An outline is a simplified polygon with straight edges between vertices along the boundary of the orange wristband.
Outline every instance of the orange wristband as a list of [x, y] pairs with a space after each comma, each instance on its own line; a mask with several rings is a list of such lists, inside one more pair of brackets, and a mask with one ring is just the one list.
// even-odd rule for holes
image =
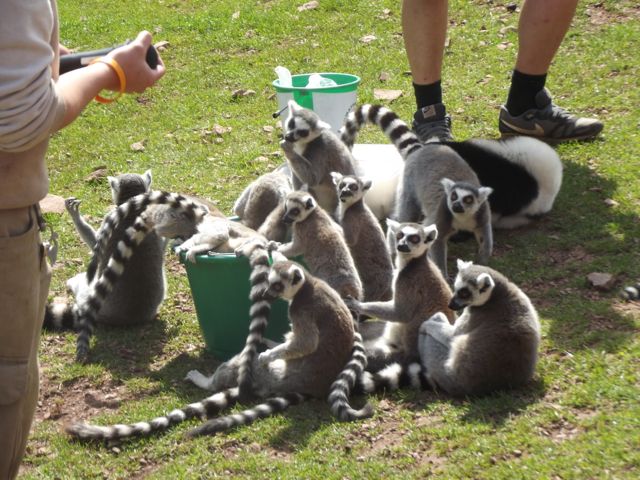
[[110, 103], [118, 99], [126, 89], [126, 76], [123, 70], [116, 60], [110, 57], [100, 57], [91, 61], [90, 64], [98, 62], [103, 63], [111, 67], [115, 72], [118, 77], [120, 86], [119, 85], [119, 90], [115, 97], [109, 98], [102, 97], [101, 95], [96, 95], [95, 100], [101, 103], [105, 104]]

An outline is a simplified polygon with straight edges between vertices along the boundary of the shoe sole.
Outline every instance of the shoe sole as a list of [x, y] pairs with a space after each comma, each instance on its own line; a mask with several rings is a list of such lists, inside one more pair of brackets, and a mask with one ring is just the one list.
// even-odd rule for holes
[[520, 136], [526, 136], [524, 137], [534, 138], [544, 142], [550, 145], [555, 145], [568, 142], [575, 141], [590, 141], [595, 140], [600, 132], [593, 134], [586, 134], [584, 135], [565, 138], [553, 138], [538, 136], [530, 135], [526, 135], [518, 133], [500, 132], [502, 138], [508, 138]]

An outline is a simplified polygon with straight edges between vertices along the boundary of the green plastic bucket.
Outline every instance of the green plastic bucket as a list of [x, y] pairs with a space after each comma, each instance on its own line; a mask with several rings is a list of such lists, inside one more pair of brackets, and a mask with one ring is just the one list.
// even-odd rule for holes
[[332, 80], [337, 84], [334, 86], [307, 88], [308, 80], [311, 74], [292, 75], [292, 86], [281, 86], [279, 80], [272, 81], [276, 92], [279, 111], [287, 106], [288, 100], [293, 99], [301, 106], [312, 110], [318, 114], [322, 120], [330, 124], [333, 130], [337, 133], [349, 112], [355, 104], [357, 99], [357, 88], [361, 78], [355, 75], [340, 73], [320, 73], [321, 76]]
[[[244, 346], [249, 330], [250, 316], [249, 318], [250, 270], [248, 259], [230, 254], [218, 254], [214, 256], [202, 255], [197, 256], [195, 265], [187, 260], [182, 252], [179, 260], [185, 266], [196, 310], [198, 320], [208, 351], [221, 360], [226, 360], [241, 351]], [[287, 302], [278, 299], [273, 304], [265, 337], [282, 343], [284, 334], [290, 330], [287, 312]]]

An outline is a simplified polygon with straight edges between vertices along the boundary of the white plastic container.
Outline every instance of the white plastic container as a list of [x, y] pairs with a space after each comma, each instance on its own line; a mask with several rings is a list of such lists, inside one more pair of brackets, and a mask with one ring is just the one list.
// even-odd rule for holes
[[[318, 114], [322, 120], [330, 124], [336, 134], [343, 124], [347, 115], [357, 101], [357, 88], [361, 78], [354, 75], [339, 73], [319, 73], [321, 77], [332, 80], [336, 85], [324, 86], [320, 85], [311, 87], [308, 86], [310, 74], [291, 75], [291, 85], [281, 85], [279, 79], [273, 82], [280, 110], [284, 109], [291, 98], [301, 106], [312, 110]], [[282, 115], [286, 117], [286, 110]]]

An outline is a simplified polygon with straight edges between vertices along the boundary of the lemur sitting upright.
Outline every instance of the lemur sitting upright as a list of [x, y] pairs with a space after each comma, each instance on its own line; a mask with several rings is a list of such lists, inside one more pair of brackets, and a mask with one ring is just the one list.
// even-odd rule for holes
[[334, 215], [338, 200], [330, 172], [338, 172], [345, 175], [355, 173], [352, 154], [349, 149], [331, 129], [329, 124], [321, 120], [317, 114], [311, 110], [299, 106], [294, 100], [289, 100], [288, 105], [289, 115], [283, 124], [284, 138], [281, 145], [293, 174], [293, 187], [297, 190], [304, 185], [308, 186], [309, 191], [317, 201], [330, 215]]
[[426, 226], [415, 223], [399, 223], [389, 219], [387, 223], [390, 235], [394, 238], [396, 254], [396, 269], [393, 290], [393, 299], [385, 302], [361, 302], [354, 299], [347, 299], [346, 304], [355, 312], [386, 321], [383, 333], [379, 336], [378, 322], [365, 322], [361, 324], [360, 329], [366, 343], [368, 370], [377, 371], [393, 362], [405, 363], [418, 361], [418, 331], [423, 321], [438, 312], [444, 312], [452, 323], [454, 316], [448, 306], [452, 295], [451, 290], [437, 266], [427, 256], [429, 248], [436, 240], [438, 232], [434, 225]]
[[[265, 293], [270, 297], [280, 297], [289, 301], [289, 317], [292, 329], [284, 343], [259, 355], [253, 362], [254, 393], [267, 401], [251, 409], [228, 417], [215, 418], [193, 430], [190, 435], [212, 434], [238, 425], [250, 423], [257, 419], [283, 410], [310, 397], [325, 398], [329, 393], [332, 383], [341, 371], [350, 357], [353, 345], [354, 332], [351, 314], [338, 294], [323, 281], [314, 277], [293, 261], [281, 261], [273, 264], [268, 275], [268, 288]], [[83, 440], [100, 439], [118, 440], [130, 437], [146, 435], [166, 429], [173, 425], [195, 416], [214, 415], [237, 401], [239, 397], [238, 384], [239, 369], [243, 361], [243, 355], [239, 354], [227, 362], [223, 363], [209, 379], [198, 372], [189, 376], [197, 385], [218, 392], [203, 400], [172, 411], [168, 415], [145, 422], [140, 422], [130, 425], [101, 426], [78, 423], [70, 425], [67, 429], [68, 434]]]
[[[99, 323], [109, 325], [130, 325], [149, 322], [155, 317], [165, 295], [164, 251], [166, 241], [154, 232], [150, 232], [130, 260], [129, 267], [124, 273], [104, 304], [96, 320]], [[114, 205], [120, 205], [135, 196], [149, 191], [152, 181], [151, 171], [147, 170], [144, 174], [123, 174], [116, 177], [108, 176]], [[76, 328], [72, 304], [59, 303], [46, 305], [44, 325], [44, 329]], [[65, 199], [65, 205], [80, 236], [90, 249], [96, 246], [96, 232], [82, 216], [79, 209], [81, 201], [73, 197]], [[81, 272], [67, 281], [67, 287], [73, 294], [77, 301], [82, 303], [89, 290], [86, 272]], [[113, 239], [105, 249], [108, 256], [114, 248], [127, 226], [125, 221], [114, 233]]]

